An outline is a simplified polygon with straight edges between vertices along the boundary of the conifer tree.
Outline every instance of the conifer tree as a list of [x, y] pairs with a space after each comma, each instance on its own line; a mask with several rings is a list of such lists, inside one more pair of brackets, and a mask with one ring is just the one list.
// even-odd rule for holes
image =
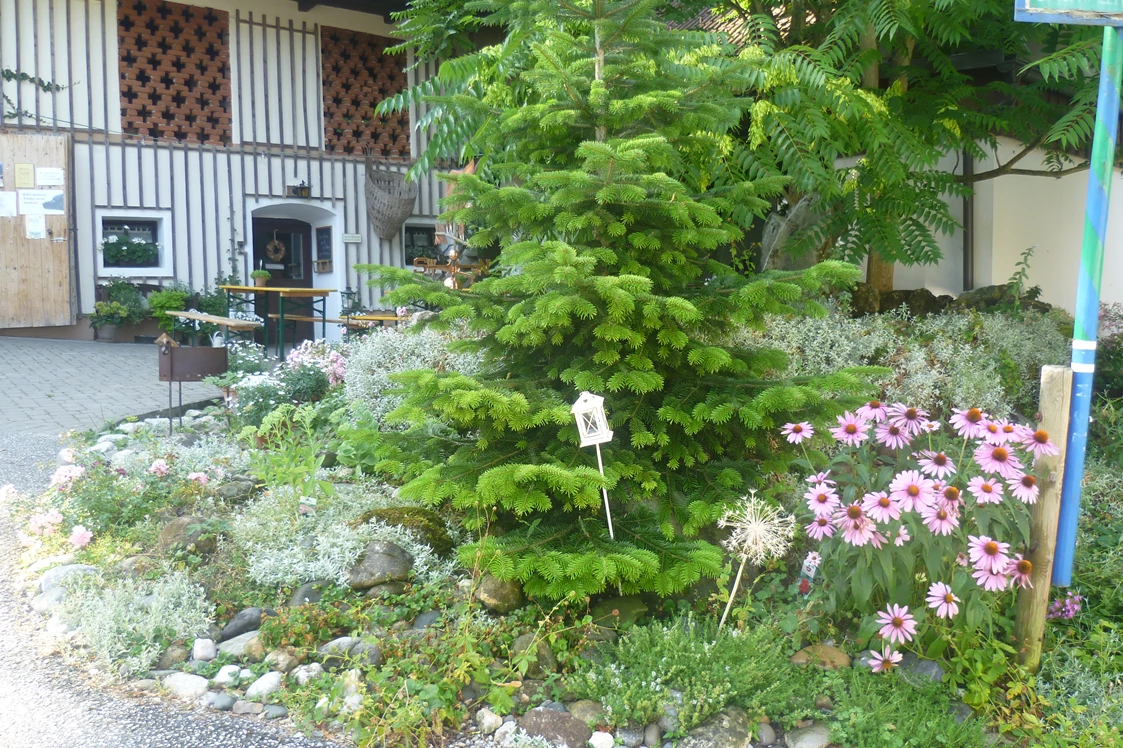
[[[613, 589], [671, 594], [722, 571], [721, 550], [698, 536], [768, 472], [786, 469], [790, 457], [775, 429], [789, 418], [816, 419], [841, 411], [841, 400], [863, 387], [857, 371], [813, 379], [769, 381], [785, 365], [781, 353], [732, 345], [730, 334], [772, 312], [816, 311], [807, 292], [852, 281], [858, 271], [851, 265], [825, 262], [803, 273], [744, 276], [712, 259], [717, 248], [738, 241], [752, 216], [766, 210], [784, 179], [765, 173], [749, 181], [734, 164], [734, 131], [752, 102], [741, 94], [761, 82], [758, 62], [733, 55], [717, 36], [670, 30], [653, 15], [654, 0], [505, 1], [497, 3], [516, 33], [533, 37], [523, 71], [445, 98], [443, 103], [486, 125], [476, 137], [491, 154], [487, 175], [460, 174], [446, 219], [472, 227], [471, 245], [501, 248], [491, 276], [460, 292], [401, 268], [369, 267], [395, 303], [421, 302], [442, 310], [436, 324], [468, 324], [487, 359], [486, 374], [475, 377], [424, 370], [400, 376], [407, 401], [392, 415], [407, 428], [384, 435], [382, 469], [404, 478], [401, 496], [456, 507], [479, 539], [462, 552], [499, 577], [520, 579], [530, 593], [554, 598]], [[604, 446], [606, 480], [602, 481], [592, 450], [581, 450], [570, 406], [583, 389], [604, 395], [614, 439]], [[608, 488], [617, 538], [609, 539], [600, 493]]]

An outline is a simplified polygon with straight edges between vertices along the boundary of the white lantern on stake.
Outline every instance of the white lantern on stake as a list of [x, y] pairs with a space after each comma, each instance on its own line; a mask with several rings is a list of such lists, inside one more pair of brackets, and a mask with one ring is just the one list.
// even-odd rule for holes
[[[604, 476], [603, 462], [599, 445], [612, 439], [613, 433], [608, 426], [603, 404], [604, 398], [585, 391], [572, 406], [571, 411], [575, 418], [581, 439], [580, 446], [596, 445], [599, 472]], [[606, 487], [602, 487], [602, 492], [610, 538], [614, 540], [614, 533]]]

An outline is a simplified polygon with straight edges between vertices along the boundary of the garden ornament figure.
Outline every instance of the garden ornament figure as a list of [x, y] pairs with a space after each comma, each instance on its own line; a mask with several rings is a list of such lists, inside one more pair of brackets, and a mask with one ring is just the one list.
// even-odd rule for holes
[[[571, 408], [571, 412], [575, 417], [581, 439], [580, 447], [595, 445], [600, 473], [604, 478], [604, 471], [600, 445], [612, 439], [613, 433], [608, 426], [603, 404], [604, 398], [585, 391], [580, 396]], [[610, 537], [614, 541], [614, 533], [606, 487], [602, 487], [602, 492]]]

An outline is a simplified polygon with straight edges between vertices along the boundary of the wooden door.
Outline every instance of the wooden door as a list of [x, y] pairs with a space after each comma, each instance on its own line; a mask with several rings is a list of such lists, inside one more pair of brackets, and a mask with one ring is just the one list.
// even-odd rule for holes
[[[269, 286], [295, 288], [313, 288], [312, 241], [312, 229], [310, 224], [295, 219], [254, 218], [252, 223], [253, 233], [253, 259], [255, 268], [263, 267], [272, 273]], [[271, 294], [257, 294], [259, 308], [256, 313], [262, 316], [278, 313], [279, 295]], [[287, 342], [287, 347], [292, 347], [304, 340], [314, 337], [313, 323], [300, 322], [295, 325], [294, 339]], [[297, 313], [306, 317], [309, 312], [305, 311]], [[287, 314], [293, 313], [290, 308]], [[273, 247], [268, 246], [275, 241]]]
[[69, 233], [72, 204], [71, 144], [68, 136], [48, 134], [17, 134], [0, 131], [0, 168], [3, 174], [0, 189], [0, 328], [61, 326], [75, 323], [72, 256]]

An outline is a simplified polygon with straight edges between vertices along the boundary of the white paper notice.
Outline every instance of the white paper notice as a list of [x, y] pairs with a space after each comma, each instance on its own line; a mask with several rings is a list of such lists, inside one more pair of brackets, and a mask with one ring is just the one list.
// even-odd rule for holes
[[26, 237], [29, 239], [47, 239], [45, 215], [25, 215], [26, 227]]
[[18, 205], [20, 213], [26, 215], [65, 215], [65, 199], [63, 190], [26, 190], [18, 190]]
[[16, 193], [12, 191], [0, 191], [0, 217], [15, 217], [18, 215]]
[[36, 167], [36, 187], [61, 186], [65, 185], [65, 173], [63, 168], [59, 167]]

